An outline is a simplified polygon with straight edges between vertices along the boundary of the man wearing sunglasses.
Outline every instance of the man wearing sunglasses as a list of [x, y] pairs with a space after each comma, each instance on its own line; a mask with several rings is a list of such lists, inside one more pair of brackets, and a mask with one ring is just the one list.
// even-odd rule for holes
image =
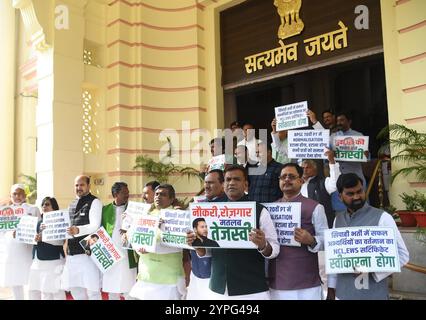
[[318, 259], [317, 253], [324, 248], [324, 230], [328, 228], [327, 221], [323, 206], [317, 202], [301, 195], [301, 188], [303, 184], [303, 170], [299, 165], [292, 163], [286, 163], [281, 171], [279, 184], [284, 196], [277, 202], [297, 202], [301, 203], [301, 227], [294, 229], [294, 236], [295, 240], [301, 243], [301, 247], [285, 246], [281, 245], [279, 254], [276, 258], [269, 261], [269, 266], [268, 271], [270, 282], [271, 298], [277, 300], [321, 300], [321, 282], [319, 274]]

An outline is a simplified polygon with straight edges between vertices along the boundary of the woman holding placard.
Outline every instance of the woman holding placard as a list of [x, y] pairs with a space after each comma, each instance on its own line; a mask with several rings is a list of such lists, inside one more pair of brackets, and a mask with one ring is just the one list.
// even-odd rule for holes
[[[29, 298], [32, 300], [65, 300], [65, 292], [60, 287], [60, 279], [65, 261], [64, 259], [63, 244], [63, 240], [48, 243], [42, 241], [42, 234], [43, 228], [42, 221], [40, 221], [37, 226], [37, 234], [34, 240], [38, 243], [33, 248], [33, 262], [30, 269], [29, 280]], [[55, 198], [51, 197], [45, 197], [42, 201], [42, 214], [47, 212], [59, 210], [58, 204]]]

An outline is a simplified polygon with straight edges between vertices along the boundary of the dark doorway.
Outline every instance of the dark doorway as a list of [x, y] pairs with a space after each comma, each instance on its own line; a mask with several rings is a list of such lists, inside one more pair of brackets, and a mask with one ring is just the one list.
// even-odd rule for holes
[[237, 114], [237, 120], [243, 124], [248, 122], [253, 124], [256, 129], [265, 128], [271, 130], [270, 123], [274, 116], [274, 108], [286, 104], [307, 100], [309, 108], [315, 112], [320, 122], [322, 111], [330, 109], [336, 113], [342, 111], [349, 112], [353, 115], [352, 129], [359, 131], [370, 137], [369, 149], [372, 158], [377, 158], [377, 153], [381, 143], [375, 139], [379, 130], [388, 124], [388, 116], [386, 94], [384, 63], [383, 55], [380, 54], [348, 62], [317, 69], [299, 74], [267, 81], [261, 84], [241, 88], [235, 91]]
[[257, 90], [245, 93], [237, 96], [237, 112], [238, 120], [242, 127], [246, 123], [252, 123], [256, 129], [266, 129], [271, 130], [270, 124], [272, 119], [274, 118], [274, 108], [270, 106], [278, 106], [282, 104], [281, 93], [281, 87], [274, 87], [270, 88], [266, 87], [267, 88], [258, 88]]

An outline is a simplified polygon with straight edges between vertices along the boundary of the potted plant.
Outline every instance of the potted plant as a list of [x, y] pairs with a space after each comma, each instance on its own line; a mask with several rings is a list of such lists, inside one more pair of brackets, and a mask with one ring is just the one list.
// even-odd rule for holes
[[379, 152], [390, 148], [390, 145], [395, 150], [396, 154], [391, 157], [391, 161], [404, 162], [406, 165], [402, 168], [392, 173], [391, 183], [400, 175], [407, 176], [413, 173], [418, 182], [426, 182], [426, 133], [422, 133], [398, 124], [391, 124], [380, 131], [377, 137], [379, 140], [384, 138], [388, 141], [380, 148]]
[[406, 209], [407, 210], [397, 210], [396, 212], [399, 216], [401, 220], [401, 226], [406, 227], [414, 227], [418, 224], [417, 223], [414, 213], [420, 210], [420, 207], [418, 201], [415, 196], [416, 195], [410, 195], [404, 192], [402, 195], [399, 195], [405, 205]]
[[415, 195], [414, 196], [416, 201], [418, 205], [419, 210], [415, 212], [413, 212], [417, 222], [417, 226], [420, 228], [426, 228], [426, 194], [415, 191]]
[[[404, 167], [392, 173], [391, 183], [399, 176], [415, 175], [417, 182], [426, 182], [426, 133], [419, 132], [402, 125], [396, 124], [391, 124], [381, 130], [377, 137], [380, 139], [384, 138], [388, 140], [381, 148], [381, 150], [389, 150], [390, 146], [394, 149], [395, 153], [391, 158], [392, 161], [403, 162], [405, 163]], [[406, 206], [406, 210], [397, 211], [401, 219], [403, 226], [409, 226], [424, 225], [426, 206], [426, 198], [425, 194], [415, 191], [414, 195], [409, 195], [404, 193], [400, 196]], [[416, 216], [419, 217], [417, 222]]]
[[[135, 165], [133, 168], [134, 170], [138, 169], [142, 169], [147, 176], [152, 177], [160, 183], [169, 183], [169, 180], [174, 177], [179, 178], [183, 177], [187, 177], [188, 181], [192, 178], [195, 178], [201, 182], [203, 182], [203, 178], [201, 176], [199, 171], [194, 168], [190, 167], [184, 167], [175, 165], [171, 162], [172, 156], [173, 148], [170, 137], [167, 137], [169, 148], [165, 157], [157, 161], [145, 155], [140, 155], [136, 157]], [[186, 198], [182, 199], [176, 199], [174, 206], [184, 209], [188, 207], [190, 200]]]

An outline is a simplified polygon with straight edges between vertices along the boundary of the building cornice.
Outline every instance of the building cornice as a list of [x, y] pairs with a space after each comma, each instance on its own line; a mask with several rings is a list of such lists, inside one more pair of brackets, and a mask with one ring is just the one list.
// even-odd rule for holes
[[32, 0], [13, 0], [12, 4], [14, 8], [19, 9], [23, 20], [26, 32], [29, 34], [31, 43], [34, 48], [38, 51], [43, 52], [51, 46], [46, 42], [46, 36], [44, 31], [38, 20]]

